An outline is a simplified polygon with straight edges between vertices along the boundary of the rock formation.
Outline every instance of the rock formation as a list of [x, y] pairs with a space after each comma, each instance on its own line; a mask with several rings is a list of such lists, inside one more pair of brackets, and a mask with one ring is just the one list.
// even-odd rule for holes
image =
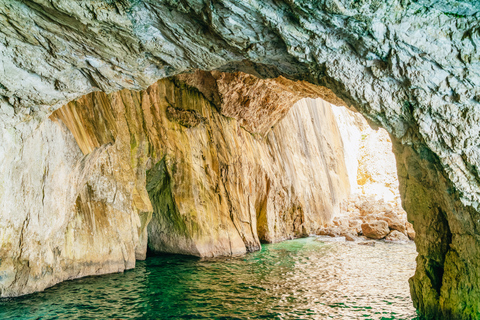
[[[347, 196], [350, 188], [343, 158], [343, 145], [330, 104], [321, 100], [301, 100], [279, 123], [275, 110], [270, 105], [256, 102], [243, 106], [244, 114], [261, 114], [248, 128], [264, 128], [267, 122], [269, 131], [250, 132], [240, 126], [245, 116], [236, 116], [240, 119], [224, 116], [223, 103], [214, 104], [196, 89], [177, 79], [165, 79], [140, 92], [125, 90], [113, 94], [93, 93], [78, 99], [57, 110], [34, 132], [44, 138], [32, 139], [37, 148], [43, 145], [54, 150], [39, 151], [27, 144], [24, 148], [29, 155], [19, 159], [32, 161], [11, 174], [32, 180], [12, 185], [21, 189], [26, 185], [30, 188], [22, 193], [15, 189], [8, 190], [1, 199], [3, 204], [2, 231], [12, 233], [11, 239], [2, 243], [10, 249], [2, 253], [2, 296], [9, 296], [40, 290], [60, 281], [91, 274], [115, 272], [134, 267], [136, 259], [145, 259], [147, 244], [151, 251], [187, 254], [205, 257], [239, 254], [259, 249], [260, 241], [273, 242], [313, 234], [317, 228], [332, 219]], [[241, 73], [227, 76], [217, 73], [219, 85], [242, 83], [249, 78], [252, 86], [263, 85], [263, 97], [274, 105], [282, 105], [284, 96], [293, 94], [275, 87], [276, 80], [292, 85], [297, 83], [284, 79], [260, 80]], [[14, 216], [9, 199], [17, 199], [25, 197], [24, 205], [38, 208], [35, 213], [20, 207], [27, 216]], [[223, 101], [230, 101], [228, 112], [234, 110], [231, 94], [218, 91]], [[211, 74], [197, 73], [195, 79], [198, 84], [211, 78]], [[27, 192], [39, 195], [30, 198]]]
[[[62, 134], [65, 128], [45, 119], [54, 111], [69, 101], [92, 91], [112, 92], [122, 89], [144, 89], [159, 79], [197, 69], [247, 72], [265, 78], [283, 77], [305, 81], [328, 88], [348, 105], [363, 113], [373, 124], [383, 126], [391, 135], [396, 156], [403, 204], [417, 232], [416, 242], [419, 254], [416, 275], [411, 281], [412, 295], [416, 307], [429, 318], [474, 319], [480, 312], [480, 265], [477, 252], [480, 248], [479, 218], [480, 111], [480, 39], [479, 28], [480, 2], [472, 0], [319, 1], [183, 1], [94, 1], [40, 0], [28, 1], [0, 0], [0, 164], [1, 230], [2, 246], [2, 255], [13, 250], [10, 246], [31, 238], [41, 243], [47, 238], [64, 236], [21, 232], [29, 227], [67, 223], [54, 196], [47, 198], [41, 190], [75, 194], [76, 176], [88, 181], [91, 170], [109, 170], [109, 146], [99, 148], [97, 156], [105, 162], [105, 167], [92, 167], [87, 156], [83, 167], [72, 167], [82, 156], [72, 144], [73, 140]], [[106, 201], [130, 201], [126, 198], [111, 199], [107, 192], [90, 191], [86, 187], [78, 205], [103, 196]], [[42, 221], [40, 213], [45, 211], [57, 218]], [[137, 186], [131, 185], [120, 193], [130, 194]], [[34, 199], [43, 205], [39, 207], [24, 199]], [[51, 270], [39, 268], [36, 277]], [[114, 185], [116, 171], [110, 171], [111, 181]], [[122, 256], [131, 255], [131, 250], [125, 247]], [[49, 185], [48, 180], [55, 176], [56, 185]], [[72, 174], [85, 169], [84, 174]], [[3, 272], [2, 279], [10, 278]]]
[[[401, 206], [398, 177], [396, 166], [395, 157], [392, 151], [392, 142], [387, 132], [383, 129], [373, 130], [359, 113], [340, 107], [333, 106], [333, 111], [337, 122], [344, 147], [344, 160], [346, 164], [349, 177], [351, 192], [349, 199], [342, 205], [339, 214], [334, 217], [333, 222], [316, 231], [319, 235], [344, 236], [353, 240], [360, 240], [365, 237], [373, 239], [383, 239], [393, 231], [398, 231], [406, 237], [390, 236], [388, 241], [402, 240], [415, 238], [415, 231], [406, 229], [411, 225], [407, 220], [407, 215]], [[383, 228], [383, 222], [387, 222], [387, 228]]]

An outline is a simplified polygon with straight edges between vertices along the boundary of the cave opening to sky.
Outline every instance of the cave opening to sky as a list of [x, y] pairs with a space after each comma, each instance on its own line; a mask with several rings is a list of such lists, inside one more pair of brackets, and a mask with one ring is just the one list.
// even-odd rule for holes
[[[386, 239], [390, 241], [406, 241], [415, 239], [415, 232], [412, 225], [407, 221], [407, 214], [403, 208], [399, 188], [399, 183], [395, 155], [392, 150], [393, 146], [390, 136], [386, 130], [382, 128], [373, 129], [362, 115], [345, 107], [339, 107], [331, 105], [342, 138], [345, 164], [347, 169], [350, 186], [350, 195], [341, 207], [338, 215], [333, 220], [335, 226], [341, 228], [335, 232], [343, 233], [348, 236], [355, 235], [355, 227], [358, 234], [374, 239]], [[354, 229], [349, 232], [345, 230], [346, 226]], [[361, 226], [365, 223], [373, 223], [370, 226]], [[330, 231], [331, 236], [336, 233]]]

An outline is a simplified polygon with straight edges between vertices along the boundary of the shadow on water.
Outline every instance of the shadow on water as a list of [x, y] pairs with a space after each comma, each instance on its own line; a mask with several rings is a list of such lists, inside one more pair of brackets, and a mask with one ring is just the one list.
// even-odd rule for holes
[[136, 268], [125, 273], [91, 277], [65, 282], [39, 293], [21, 297], [0, 300], [0, 319], [241, 319], [417, 319], [409, 296], [408, 279], [414, 274], [416, 253], [414, 244], [395, 244], [379, 242], [374, 248], [343, 242], [321, 242], [312, 237], [263, 246], [261, 251], [238, 257], [204, 260], [192, 257], [176, 255], [165, 255], [150, 257], [145, 261], [137, 262]]

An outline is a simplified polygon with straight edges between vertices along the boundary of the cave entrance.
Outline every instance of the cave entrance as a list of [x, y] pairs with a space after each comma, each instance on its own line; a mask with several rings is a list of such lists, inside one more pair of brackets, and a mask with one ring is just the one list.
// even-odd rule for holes
[[[91, 159], [102, 176], [107, 176], [106, 165], [96, 165], [102, 158], [96, 154], [104, 153], [118, 159], [107, 163], [112, 168], [107, 179], [127, 181], [123, 198], [113, 197], [114, 202], [122, 200], [122, 210], [135, 219], [139, 215], [137, 237], [133, 242], [137, 258], [144, 257], [147, 246], [154, 252], [182, 253], [205, 257], [235, 255], [258, 250], [261, 242], [270, 243], [321, 233], [347, 235], [341, 227], [365, 235], [362, 224], [371, 223], [373, 231], [384, 230], [370, 237], [385, 238], [392, 231], [397, 238], [413, 237], [413, 231], [400, 204], [395, 165], [388, 134], [383, 130], [372, 130], [361, 114], [332, 104], [346, 104], [326, 88], [282, 78], [264, 79], [240, 72], [232, 73], [196, 71], [192, 73], [161, 80], [141, 92], [124, 90], [113, 94], [93, 93], [68, 104], [55, 112], [50, 118], [67, 126], [87, 160]], [[100, 193], [79, 199], [87, 204], [93, 201], [110, 205], [111, 199]], [[85, 194], [101, 188], [88, 181]]]
[[392, 150], [392, 141], [387, 131], [382, 128], [372, 129], [362, 115], [345, 107], [340, 107], [329, 104], [332, 109], [342, 139], [344, 159], [350, 184], [349, 197], [340, 205], [340, 209], [333, 219], [332, 224], [320, 230], [319, 234], [332, 236], [344, 236], [348, 240], [353, 240], [357, 235], [371, 239], [385, 239], [389, 241], [406, 241], [415, 239], [415, 232], [412, 225], [407, 220], [407, 214], [402, 207], [395, 156]]
[[[321, 251], [323, 244], [309, 236], [328, 230], [335, 235], [342, 236], [340, 227], [357, 228], [372, 222], [385, 226], [389, 233], [396, 231], [389, 208], [376, 210], [384, 204], [400, 210], [396, 183], [375, 178], [379, 167], [385, 166], [393, 177], [394, 162], [387, 165], [385, 158], [394, 159], [383, 143], [389, 140], [384, 132], [371, 130], [360, 115], [341, 108], [337, 109], [322, 99], [301, 99], [306, 96], [332, 96], [326, 89], [283, 79], [260, 79], [244, 73], [229, 74], [200, 72], [188, 76], [163, 79], [143, 91], [122, 91], [110, 94], [95, 92], [74, 101], [56, 111], [49, 119], [57, 123], [65, 140], [75, 148], [63, 150], [76, 156], [65, 157], [71, 165], [75, 186], [70, 225], [66, 230], [70, 244], [83, 248], [96, 244], [100, 259], [92, 265], [88, 251], [78, 251], [71, 263], [78, 266], [87, 260], [96, 270], [87, 269], [83, 274], [108, 273], [135, 267], [135, 259], [145, 259], [147, 244], [152, 253], [168, 253], [192, 255], [204, 258], [241, 255], [247, 252], [259, 251], [262, 242], [273, 243], [270, 247], [285, 254], [273, 264], [279, 265], [276, 281], [305, 279], [302, 289], [309, 290], [312, 286], [303, 267], [315, 265], [310, 263], [312, 250], [303, 251], [301, 260], [294, 257], [308, 241]], [[365, 158], [374, 158], [373, 173], [355, 163], [364, 149], [385, 152], [382, 156], [365, 153]], [[360, 204], [349, 202], [349, 194], [363, 194], [375, 190], [373, 198], [365, 197]], [[252, 279], [252, 286], [241, 285], [249, 296], [251, 288], [272, 273], [267, 267], [263, 276]], [[345, 257], [353, 260], [350, 271], [365, 270], [355, 264], [363, 261], [350, 251]], [[274, 282], [259, 291], [259, 297], [278, 285]], [[325, 265], [326, 270], [336, 270], [339, 276], [345, 275], [332, 265]], [[282, 301], [273, 289], [270, 301]], [[365, 252], [364, 247], [353, 245], [357, 252]], [[328, 261], [324, 255], [316, 255], [318, 261]], [[403, 292], [404, 301], [408, 301], [408, 287]], [[303, 237], [308, 238], [287, 242], [280, 241]], [[364, 214], [371, 206], [377, 211]], [[305, 90], [296, 95], [298, 85]], [[378, 301], [384, 301], [384, 295], [377, 295]], [[339, 268], [346, 264], [339, 258]], [[390, 302], [383, 307], [390, 311]], [[248, 264], [244, 269], [250, 274]], [[389, 192], [379, 193], [382, 188]], [[226, 263], [235, 259], [221, 260]]]

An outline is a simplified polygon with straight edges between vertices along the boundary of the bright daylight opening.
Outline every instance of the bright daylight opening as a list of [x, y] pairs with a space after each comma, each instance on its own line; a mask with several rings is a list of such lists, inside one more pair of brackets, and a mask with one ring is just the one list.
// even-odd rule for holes
[[352, 111], [344, 107], [331, 106], [341, 135], [344, 149], [344, 157], [350, 185], [350, 195], [340, 208], [340, 212], [333, 218], [333, 226], [327, 226], [318, 233], [322, 235], [333, 236], [343, 236], [349, 241], [355, 240], [353, 237], [362, 236], [367, 239], [384, 239], [388, 241], [403, 241], [414, 240], [415, 232], [412, 225], [407, 220], [407, 213], [402, 209], [395, 156], [392, 150], [392, 144], [389, 134], [382, 128], [374, 130], [370, 127], [365, 119], [360, 113]]

